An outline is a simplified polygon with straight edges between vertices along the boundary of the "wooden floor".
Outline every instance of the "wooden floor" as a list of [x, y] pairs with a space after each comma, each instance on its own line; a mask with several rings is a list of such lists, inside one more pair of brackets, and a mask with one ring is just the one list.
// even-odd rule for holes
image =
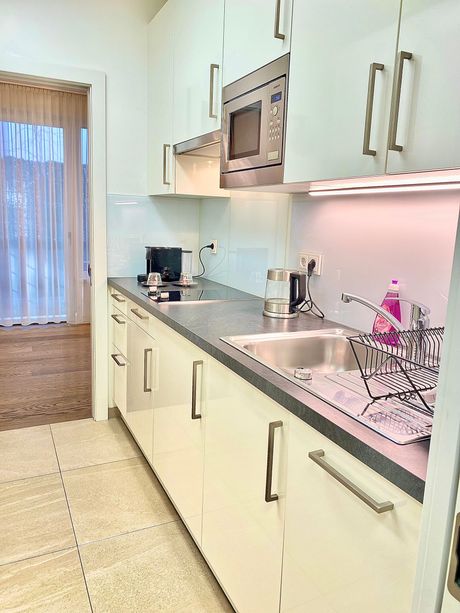
[[46, 325], [16, 326], [9, 328], [0, 328], [0, 430], [6, 430], [85, 418], [91, 416], [91, 369], [90, 328], [89, 324], [71, 326], [66, 324], [50, 324]]

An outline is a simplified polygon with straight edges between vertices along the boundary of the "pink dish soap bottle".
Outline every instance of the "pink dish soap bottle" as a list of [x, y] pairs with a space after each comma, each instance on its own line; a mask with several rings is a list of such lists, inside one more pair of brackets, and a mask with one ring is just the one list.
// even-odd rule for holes
[[[392, 280], [391, 284], [389, 285], [388, 290], [381, 304], [382, 308], [394, 316], [397, 320], [401, 322], [401, 309], [399, 299], [399, 287], [398, 280]], [[394, 332], [397, 330], [385, 318], [380, 315], [377, 315], [374, 321], [373, 328], [373, 333], [385, 333]]]

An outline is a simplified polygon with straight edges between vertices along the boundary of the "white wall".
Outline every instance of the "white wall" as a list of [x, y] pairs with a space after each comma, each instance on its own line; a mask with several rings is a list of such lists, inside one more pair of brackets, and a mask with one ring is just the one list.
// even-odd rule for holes
[[209, 243], [216, 238], [218, 242], [218, 253], [214, 255], [208, 250], [203, 251], [203, 259], [207, 268], [206, 277], [218, 282], [261, 296], [265, 293], [266, 272], [268, 268], [284, 266], [289, 225], [290, 196], [267, 193], [232, 192], [231, 198], [202, 200], [200, 210], [199, 242], [201, 246]]
[[0, 70], [2, 70], [2, 60], [15, 57], [36, 62], [65, 65], [101, 71], [107, 74], [107, 143], [108, 191], [113, 193], [146, 194], [147, 145], [146, 136], [147, 114], [147, 24], [164, 2], [159, 0], [0, 0]]
[[288, 265], [293, 267], [297, 265], [299, 251], [310, 250], [324, 254], [323, 274], [319, 277], [312, 277], [312, 295], [330, 319], [368, 331], [371, 327], [374, 317], [368, 309], [355, 303], [345, 304], [340, 301], [341, 292], [346, 291], [364, 296], [380, 305], [391, 278], [400, 279], [401, 296], [421, 301], [432, 309], [432, 325], [445, 324], [446, 309], [460, 200], [460, 192], [439, 191], [432, 192], [383, 195], [383, 194], [340, 197], [315, 197], [295, 196], [293, 200], [291, 234]]
[[198, 271], [199, 217], [200, 200], [194, 199], [185, 199], [166, 197], [130, 196], [109, 193], [107, 208], [107, 238], [108, 260], [108, 276], [135, 276], [145, 272], [145, 246], [175, 246], [194, 251], [194, 273]]

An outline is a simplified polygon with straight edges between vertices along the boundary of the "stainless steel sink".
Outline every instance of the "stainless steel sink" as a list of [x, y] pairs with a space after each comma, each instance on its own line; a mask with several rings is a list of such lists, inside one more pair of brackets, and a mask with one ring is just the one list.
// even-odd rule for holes
[[[334, 406], [389, 439], [399, 444], [405, 444], [430, 437], [432, 419], [420, 414], [414, 403], [392, 400], [371, 402], [359, 372], [359, 368], [347, 337], [358, 334], [356, 330], [344, 328], [322, 329], [324, 330], [222, 337], [222, 340], [286, 378]], [[299, 369], [308, 369], [309, 380], [301, 380], [293, 374]], [[365, 351], [364, 346], [356, 351]]]

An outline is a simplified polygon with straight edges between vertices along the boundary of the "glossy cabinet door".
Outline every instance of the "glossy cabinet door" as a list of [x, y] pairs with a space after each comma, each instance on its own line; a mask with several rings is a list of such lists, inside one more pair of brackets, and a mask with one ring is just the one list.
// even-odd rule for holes
[[393, 109], [397, 122], [390, 138], [390, 149], [388, 157], [388, 172], [393, 173], [460, 167], [460, 83], [457, 57], [460, 52], [459, 26], [460, 22], [460, 3], [456, 0], [403, 0], [397, 62], [401, 79], [395, 85], [395, 96], [399, 101], [399, 109]]
[[172, 0], [174, 7], [174, 63], [173, 142], [177, 143], [220, 129], [222, 74], [222, 49], [224, 14], [224, 0]]
[[[239, 613], [274, 613], [279, 611], [285, 496], [286, 443], [289, 413], [215, 360], [210, 360], [207, 373], [206, 416], [202, 551]], [[270, 431], [274, 439], [269, 443]]]
[[[326, 613], [408, 613], [411, 609], [422, 505], [293, 415], [290, 424], [285, 534], [281, 609], [282, 613], [293, 612], [319, 611]], [[394, 508], [378, 513], [324, 469], [330, 467], [337, 471], [376, 503], [392, 503]], [[321, 463], [322, 467], [309, 456], [310, 452]]]
[[128, 321], [127, 350], [127, 408], [125, 418], [127, 424], [146, 457], [151, 463], [153, 452], [153, 401], [158, 379], [157, 367], [158, 363], [157, 357], [158, 349], [156, 341], [134, 322]]
[[294, 2], [291, 47], [291, 55], [285, 163], [285, 183], [291, 182], [379, 175], [385, 172], [390, 104], [400, 8], [400, 0], [355, 0], [351, 2], [315, 0]]
[[122, 416], [126, 417], [127, 409], [127, 375], [128, 363], [124, 354], [120, 352], [118, 348], [113, 344], [110, 356], [110, 363], [112, 370], [111, 376], [112, 384], [112, 397], [116, 407], [118, 408]]
[[174, 183], [173, 130], [173, 5], [168, 1], [148, 26], [148, 120], [147, 124], [148, 134], [147, 150], [148, 154], [148, 191], [150, 195], [174, 193]]
[[204, 431], [205, 414], [204, 391], [206, 355], [193, 345], [165, 325], [157, 321], [158, 361], [158, 385], [154, 399], [154, 421], [153, 468], [198, 544], [201, 542], [203, 475]]
[[240, 78], [289, 52], [290, 46], [292, 7], [292, 0], [225, 0], [224, 56], [224, 86]]

